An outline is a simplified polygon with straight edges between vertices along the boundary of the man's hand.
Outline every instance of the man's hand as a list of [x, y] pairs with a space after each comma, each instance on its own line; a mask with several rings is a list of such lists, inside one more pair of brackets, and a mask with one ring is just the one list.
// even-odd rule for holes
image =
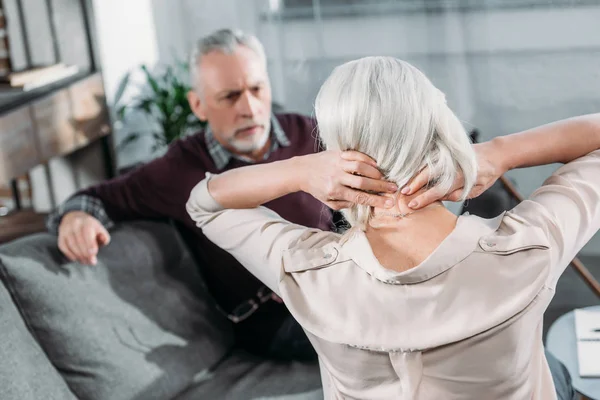
[[72, 261], [77, 261], [83, 264], [95, 265], [97, 262], [97, 255], [99, 247], [110, 243], [110, 236], [108, 232], [97, 219], [82, 211], [72, 211], [63, 216], [60, 226], [59, 225], [58, 247], [67, 258]]
[[[473, 145], [478, 161], [478, 173], [475, 184], [466, 198], [474, 198], [480, 195], [495, 183], [506, 171], [495, 160], [492, 146], [489, 142]], [[464, 192], [464, 180], [462, 175], [459, 175], [453, 184], [449, 192], [445, 193], [440, 190], [439, 187], [434, 187], [424, 192], [415, 198], [409, 203], [409, 207], [416, 209], [420, 209], [438, 200], [459, 201]], [[429, 169], [425, 168], [411, 180], [409, 184], [402, 189], [401, 193], [408, 195], [415, 193], [422, 189], [432, 178], [429, 173]]]
[[333, 151], [326, 151], [302, 157], [303, 176], [307, 177], [301, 188], [305, 192], [309, 193], [332, 209], [337, 210], [348, 208], [356, 204], [366, 205], [383, 208], [389, 208], [394, 205], [393, 200], [380, 194], [395, 193], [398, 189], [396, 184], [383, 180], [383, 176], [378, 169], [375, 161], [365, 154], [354, 151], [337, 152]]

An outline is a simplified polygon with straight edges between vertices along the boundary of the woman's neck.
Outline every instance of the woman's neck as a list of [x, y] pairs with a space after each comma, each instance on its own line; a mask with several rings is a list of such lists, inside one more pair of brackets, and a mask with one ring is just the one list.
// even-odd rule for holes
[[397, 204], [393, 209], [373, 209], [373, 215], [365, 233], [375, 255], [382, 266], [389, 269], [401, 272], [415, 267], [425, 260], [455, 228], [458, 217], [444, 207], [441, 202], [436, 202], [420, 210], [412, 210], [407, 204], [420, 193], [410, 196], [398, 195]]

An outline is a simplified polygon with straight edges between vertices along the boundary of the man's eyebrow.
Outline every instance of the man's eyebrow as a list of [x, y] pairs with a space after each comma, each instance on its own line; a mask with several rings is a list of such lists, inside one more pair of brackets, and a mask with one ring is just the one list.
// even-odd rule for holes
[[[242, 93], [247, 88], [239, 89], [241, 88], [238, 88], [234, 89], [226, 89], [221, 91], [217, 93], [217, 97], [222, 97], [232, 95], [238, 95]], [[248, 85], [248, 89], [252, 89], [256, 87], [264, 86], [267, 82], [264, 80], [258, 80], [258, 81], [251, 83], [253, 84]]]
[[266, 81], [263, 79], [253, 82], [249, 87], [252, 88], [259, 86], [262, 86], [266, 84]]
[[217, 96], [220, 97], [227, 96], [233, 94], [241, 94], [242, 90], [240, 89], [227, 89], [217, 93]]

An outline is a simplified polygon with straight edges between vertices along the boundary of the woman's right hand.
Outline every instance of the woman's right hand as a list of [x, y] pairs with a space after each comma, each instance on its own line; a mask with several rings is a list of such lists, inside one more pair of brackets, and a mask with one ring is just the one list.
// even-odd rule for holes
[[[485, 142], [473, 145], [477, 157], [478, 165], [478, 173], [475, 184], [467, 196], [468, 199], [478, 197], [496, 182], [506, 171], [496, 154], [493, 142]], [[415, 198], [409, 203], [409, 207], [413, 209], [420, 209], [436, 201], [442, 200], [449, 201], [459, 201], [463, 195], [464, 189], [464, 180], [462, 175], [459, 175], [448, 192], [444, 192], [438, 187], [434, 187], [424, 192]], [[427, 185], [430, 180], [436, 177], [431, 177], [428, 169], [425, 168], [411, 180], [412, 181], [401, 190], [402, 194], [409, 195], [417, 192]]]
[[334, 210], [348, 208], [356, 204], [366, 205], [374, 207], [387, 208], [393, 207], [394, 203], [386, 194], [396, 193], [398, 189], [397, 185], [383, 179], [383, 175], [379, 170], [375, 161], [365, 154], [355, 151], [338, 152], [334, 151], [325, 151], [315, 154], [299, 157], [304, 171], [302, 176], [307, 178], [302, 180], [301, 190], [310, 194]]

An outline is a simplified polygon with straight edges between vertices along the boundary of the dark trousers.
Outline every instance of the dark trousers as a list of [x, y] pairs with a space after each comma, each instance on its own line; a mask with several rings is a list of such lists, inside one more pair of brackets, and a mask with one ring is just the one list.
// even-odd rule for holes
[[572, 386], [570, 374], [564, 365], [559, 361], [550, 353], [547, 350], [545, 353], [555, 386], [558, 400], [572, 400], [577, 398], [574, 388]]
[[233, 325], [237, 346], [253, 354], [272, 359], [287, 361], [291, 360], [304, 361], [312, 361], [318, 359], [315, 350], [301, 327], [291, 315], [284, 305], [274, 302], [264, 303], [248, 320]]

